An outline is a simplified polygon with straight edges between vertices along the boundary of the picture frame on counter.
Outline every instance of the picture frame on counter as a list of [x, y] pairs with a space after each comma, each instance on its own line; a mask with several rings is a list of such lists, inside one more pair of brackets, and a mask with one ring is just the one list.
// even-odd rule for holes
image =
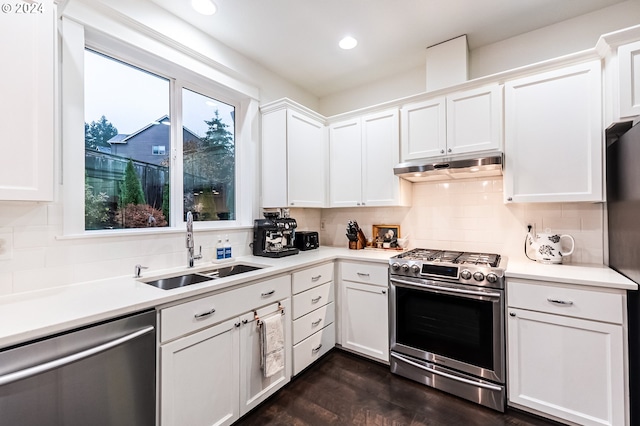
[[372, 225], [372, 242], [379, 248], [393, 248], [397, 247], [397, 240], [401, 237], [400, 230], [400, 225]]

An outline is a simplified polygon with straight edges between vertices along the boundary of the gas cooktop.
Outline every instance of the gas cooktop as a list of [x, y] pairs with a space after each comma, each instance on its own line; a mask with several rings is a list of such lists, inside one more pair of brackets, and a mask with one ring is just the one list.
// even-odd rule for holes
[[416, 248], [393, 257], [389, 259], [390, 274], [425, 279], [434, 279], [439, 278], [464, 284], [493, 287], [498, 288], [504, 288], [504, 274], [507, 259], [499, 254]]
[[417, 248], [398, 255], [393, 258], [397, 259], [414, 260], [423, 262], [444, 263], [469, 264], [496, 267], [500, 264], [501, 256], [497, 254], [487, 253], [466, 252], [442, 250], [426, 249]]

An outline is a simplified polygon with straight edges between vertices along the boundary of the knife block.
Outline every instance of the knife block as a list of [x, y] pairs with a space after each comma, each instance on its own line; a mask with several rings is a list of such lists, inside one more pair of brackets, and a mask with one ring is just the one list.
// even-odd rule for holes
[[359, 230], [357, 234], [357, 241], [349, 241], [349, 249], [364, 249], [366, 246], [366, 238], [362, 230]]

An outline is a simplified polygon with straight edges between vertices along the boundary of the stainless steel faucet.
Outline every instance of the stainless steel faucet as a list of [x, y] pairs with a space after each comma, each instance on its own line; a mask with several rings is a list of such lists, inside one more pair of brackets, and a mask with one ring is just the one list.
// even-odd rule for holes
[[188, 253], [188, 267], [194, 267], [194, 260], [198, 260], [202, 258], [201, 249], [200, 245], [200, 250], [198, 255], [194, 255], [194, 250], [193, 227], [193, 217], [191, 211], [187, 211], [186, 224], [187, 229], [186, 236], [186, 245]]

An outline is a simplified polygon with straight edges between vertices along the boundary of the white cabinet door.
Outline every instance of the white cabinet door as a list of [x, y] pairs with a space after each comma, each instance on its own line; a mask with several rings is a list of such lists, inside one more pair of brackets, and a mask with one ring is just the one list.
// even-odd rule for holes
[[630, 117], [640, 115], [640, 41], [618, 47], [619, 77], [619, 85], [620, 117]]
[[368, 206], [386, 206], [401, 205], [401, 183], [399, 178], [393, 174], [393, 168], [399, 163], [399, 115], [396, 108], [362, 117], [362, 133], [363, 139], [362, 148], [362, 204]]
[[[284, 313], [281, 317], [284, 325], [285, 337], [285, 365], [283, 370], [270, 377], [266, 378], [261, 367], [260, 329], [255, 320], [253, 312], [240, 316], [240, 416], [245, 414], [263, 401], [283, 386], [290, 381], [291, 373], [291, 339], [290, 298], [279, 302], [284, 309]], [[274, 304], [256, 311], [261, 318], [275, 314], [279, 315], [278, 304]]]
[[500, 150], [502, 143], [502, 87], [496, 84], [447, 96], [447, 154], [453, 155], [474, 152], [494, 150]]
[[359, 118], [334, 123], [329, 126], [330, 158], [329, 164], [330, 174], [330, 207], [349, 207], [361, 205], [362, 195], [362, 146], [361, 123]]
[[288, 169], [288, 196], [289, 206], [302, 207], [325, 207], [326, 201], [326, 187], [325, 183], [326, 173], [326, 144], [324, 124], [320, 122], [295, 111], [288, 110], [287, 118], [288, 146], [287, 165]]
[[[49, 201], [53, 199], [55, 122], [55, 48], [57, 38], [55, 28], [56, 13], [53, 1], [46, 0], [35, 3], [25, 2], [5, 3], [12, 11], [0, 14], [0, 50], [3, 54], [2, 73], [0, 88], [2, 99], [0, 103], [0, 144], [2, 151], [0, 158], [0, 200], [18, 200]], [[35, 13], [18, 13], [17, 6], [35, 7]]]
[[387, 289], [376, 285], [364, 284], [347, 281], [342, 281], [342, 298], [341, 302], [342, 308], [341, 324], [342, 336], [342, 346], [362, 354], [388, 362], [389, 358], [388, 317], [388, 298]]
[[508, 384], [509, 402], [583, 425], [625, 425], [625, 403], [623, 326], [517, 309], [508, 308], [508, 357], [509, 365]]
[[444, 97], [431, 99], [406, 105], [401, 109], [401, 161], [409, 161], [413, 159], [417, 159], [444, 155], [446, 152], [446, 102]]
[[505, 83], [505, 170], [504, 175], [505, 201], [522, 202], [550, 202], [603, 201], [602, 178], [602, 133], [601, 66], [600, 61], [593, 61], [512, 81]]
[[239, 418], [239, 346], [238, 333], [239, 319], [235, 318], [164, 345], [160, 349], [161, 365], [160, 388], [160, 405], [161, 425], [166, 426], [180, 426], [185, 425], [198, 426], [229, 425]]

